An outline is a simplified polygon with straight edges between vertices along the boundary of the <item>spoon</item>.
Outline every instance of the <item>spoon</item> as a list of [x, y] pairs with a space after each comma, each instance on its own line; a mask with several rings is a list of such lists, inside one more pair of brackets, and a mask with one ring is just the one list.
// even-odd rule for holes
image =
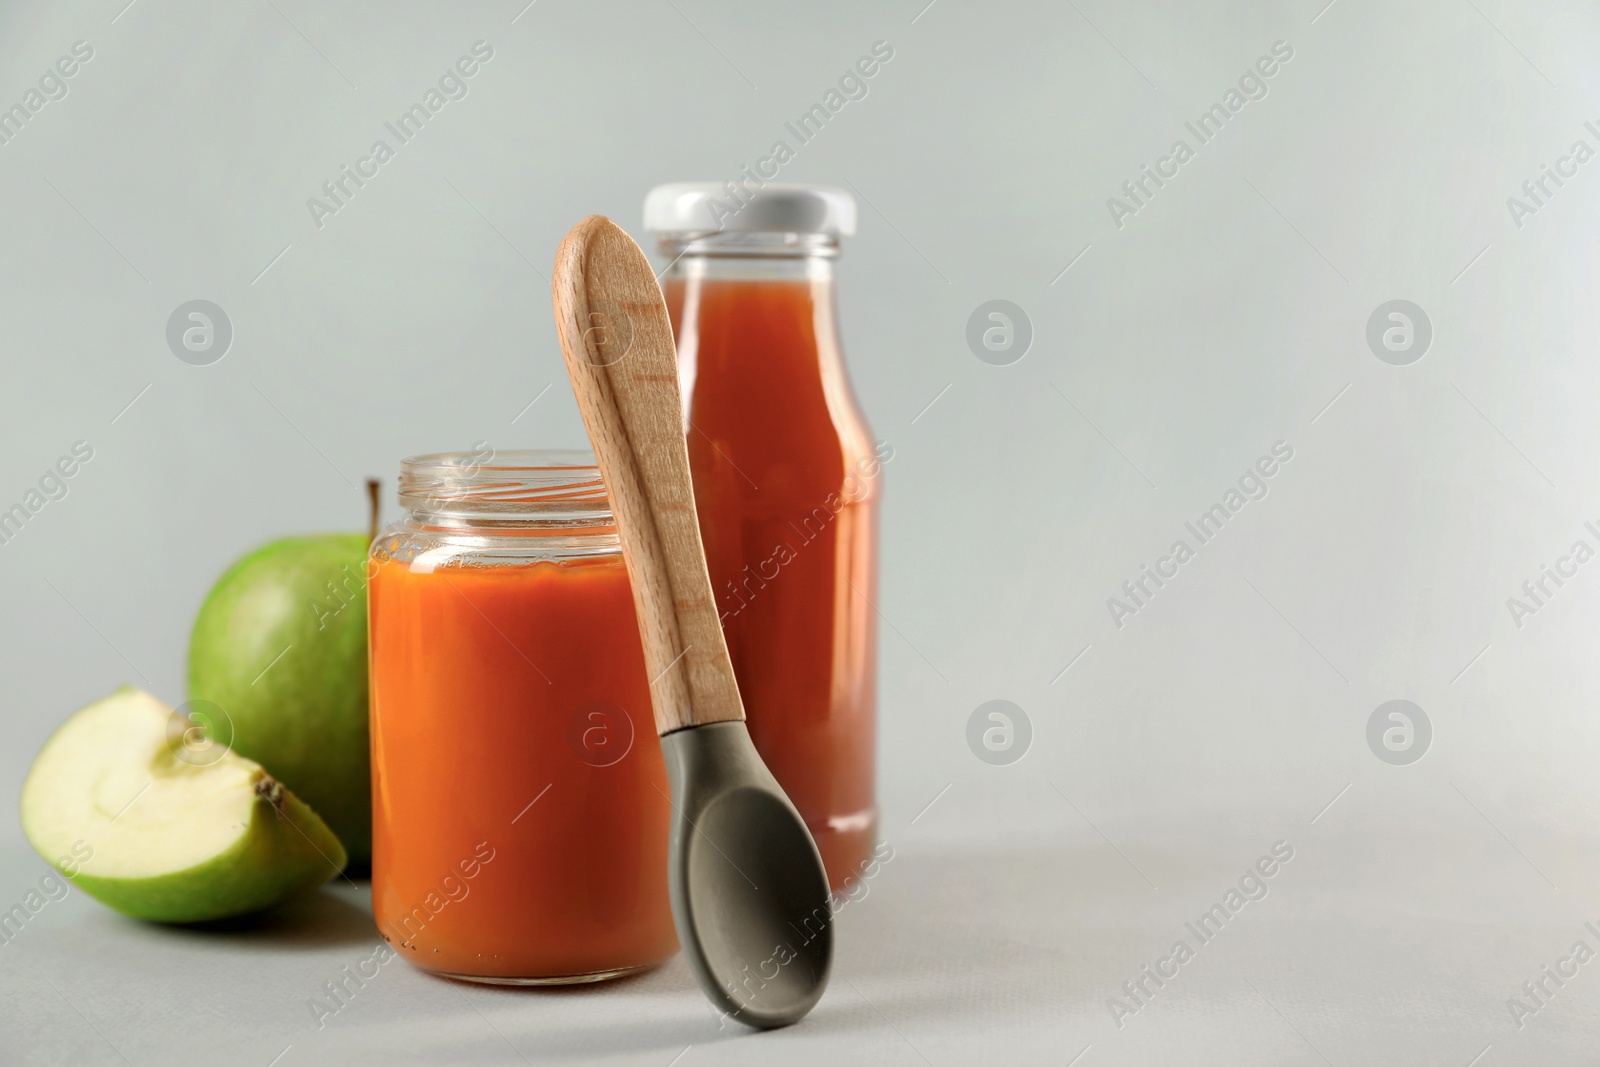
[[629, 235], [609, 219], [593, 214], [572, 227], [558, 249], [552, 279], [554, 310], [566, 366], [609, 496], [631, 582], [674, 813], [670, 839], [669, 886], [675, 926], [688, 962], [706, 996], [723, 1012], [755, 1028], [771, 1028], [795, 1023], [811, 1009], [826, 988], [833, 950], [829, 884], [818, 850], [801, 818], [752, 745], [713, 595], [698, 526], [688, 461], [673, 334], [661, 291], [646, 257]]

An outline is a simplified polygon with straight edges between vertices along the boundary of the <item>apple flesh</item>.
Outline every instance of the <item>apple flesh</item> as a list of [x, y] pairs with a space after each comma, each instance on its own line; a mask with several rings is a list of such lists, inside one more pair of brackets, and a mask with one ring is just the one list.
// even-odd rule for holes
[[257, 549], [233, 564], [211, 590], [194, 624], [189, 651], [189, 697], [217, 704], [232, 724], [234, 751], [256, 761], [308, 803], [325, 819], [347, 848], [353, 873], [366, 873], [371, 853], [371, 802], [368, 703], [366, 564], [369, 539], [361, 533], [287, 537]]
[[148, 920], [183, 924], [256, 912], [325, 882], [346, 863], [344, 848], [318, 815], [253, 762], [199, 737], [191, 722], [148, 693], [127, 685], [76, 712], [47, 741], [24, 782], [20, 806], [24, 833], [37, 852], [91, 896], [123, 914]]

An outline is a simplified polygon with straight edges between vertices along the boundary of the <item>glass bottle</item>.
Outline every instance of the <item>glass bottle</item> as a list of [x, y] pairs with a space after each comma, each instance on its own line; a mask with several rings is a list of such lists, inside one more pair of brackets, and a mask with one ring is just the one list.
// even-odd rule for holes
[[877, 515], [888, 444], [875, 443], [851, 388], [842, 358], [834, 298], [834, 266], [841, 236], [854, 232], [855, 204], [847, 192], [821, 187], [768, 185], [740, 200], [718, 185], [689, 184], [658, 187], [646, 200], [646, 228], [660, 233], [660, 253], [670, 262], [661, 280], [675, 331], [690, 464], [708, 565], [752, 737], [760, 754], [808, 823], [836, 889], [863, 871], [874, 843], [877, 815], [874, 796]]

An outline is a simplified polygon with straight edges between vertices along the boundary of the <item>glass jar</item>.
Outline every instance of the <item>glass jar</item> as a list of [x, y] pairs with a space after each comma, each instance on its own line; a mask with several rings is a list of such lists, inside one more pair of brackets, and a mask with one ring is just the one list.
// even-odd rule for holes
[[893, 454], [887, 443], [875, 443], [851, 388], [842, 358], [834, 300], [834, 267], [840, 236], [854, 232], [855, 204], [848, 192], [821, 187], [768, 185], [735, 198], [719, 185], [683, 184], [658, 187], [646, 199], [645, 226], [661, 235], [660, 252], [670, 263], [661, 279], [676, 338], [689, 458], [708, 567], [752, 736], [758, 751], [808, 824], [836, 889], [864, 871], [877, 834], [874, 786], [877, 523], [883, 465]]
[[403, 958], [428, 971], [503, 985], [584, 982], [625, 974], [663, 961], [677, 949], [667, 890], [668, 784], [653, 726], [649, 687], [630, 589], [604, 487], [591, 453], [482, 451], [417, 457], [404, 461], [399, 485], [404, 517], [378, 535], [368, 560], [374, 827], [372, 897], [378, 929]]

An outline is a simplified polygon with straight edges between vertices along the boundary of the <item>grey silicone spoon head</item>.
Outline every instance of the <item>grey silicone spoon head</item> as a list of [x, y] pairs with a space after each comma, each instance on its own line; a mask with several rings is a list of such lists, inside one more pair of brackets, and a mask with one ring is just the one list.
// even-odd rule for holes
[[570, 230], [558, 250], [552, 281], [555, 314], [568, 373], [610, 497], [631, 581], [674, 809], [669, 857], [669, 880], [675, 925], [686, 957], [705, 994], [724, 1012], [754, 1027], [777, 1027], [798, 1021], [818, 1001], [828, 983], [833, 947], [829, 886], [822, 861], [806, 825], [753, 748], [714, 601], [694, 507], [672, 331], [661, 292], [645, 255], [625, 232], [603, 216], [589, 216]]
[[669, 876], [675, 923], [689, 963], [706, 995], [725, 1013], [756, 1027], [783, 1026], [798, 1020], [810, 1010], [826, 988], [832, 957], [832, 928], [828, 884], [815, 846], [802, 820], [755, 751], [744, 722], [730, 721], [677, 730], [661, 738], [676, 811], [671, 833]]

